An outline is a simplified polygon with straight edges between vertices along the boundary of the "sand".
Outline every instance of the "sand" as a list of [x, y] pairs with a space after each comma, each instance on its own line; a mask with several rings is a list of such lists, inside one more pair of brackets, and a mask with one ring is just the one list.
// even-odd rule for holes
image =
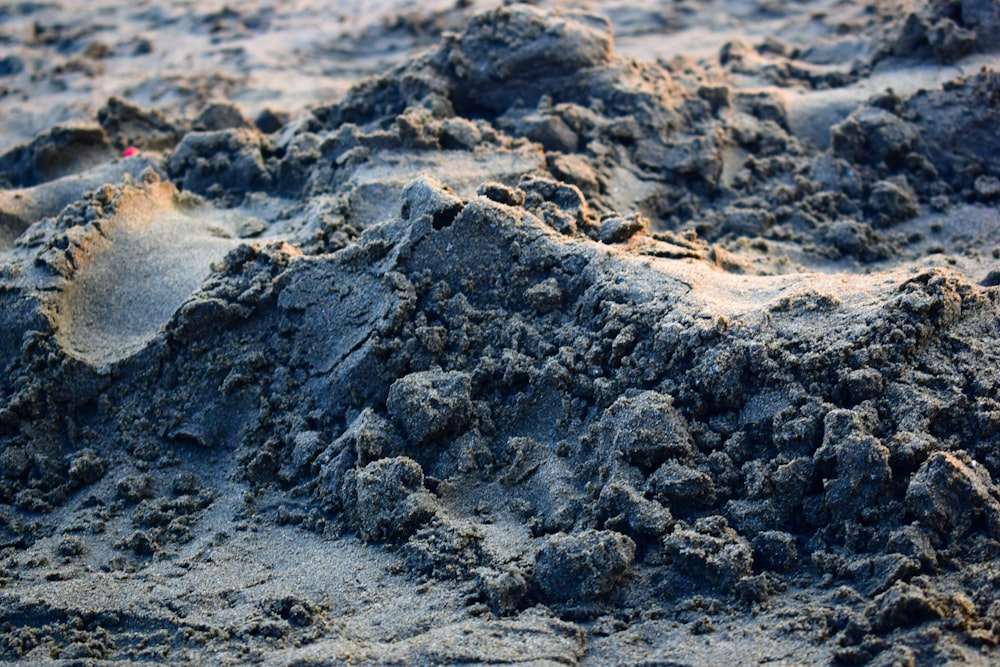
[[172, 2], [22, 3], [0, 7], [0, 645], [0, 661], [24, 664], [468, 664], [606, 665], [994, 664], [1000, 659], [1000, 251], [1000, 9], [992, 0], [798, 3], [613, 1], [569, 3], [259, 2], [224, 5]]

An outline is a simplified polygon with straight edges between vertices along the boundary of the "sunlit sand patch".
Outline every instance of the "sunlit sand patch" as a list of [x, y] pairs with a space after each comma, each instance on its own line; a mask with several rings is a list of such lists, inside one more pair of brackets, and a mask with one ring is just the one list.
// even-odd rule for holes
[[148, 344], [181, 304], [198, 288], [210, 273], [212, 262], [222, 259], [228, 251], [240, 243], [226, 228], [233, 223], [222, 213], [209, 207], [186, 208], [178, 204], [176, 190], [168, 182], [129, 192], [118, 206], [115, 215], [101, 225], [102, 231], [74, 257], [77, 269], [61, 296], [56, 317], [57, 339], [71, 355], [95, 364], [109, 363], [130, 356]]
[[355, 186], [350, 196], [351, 212], [351, 224], [360, 229], [398, 214], [400, 194], [407, 183], [424, 174], [433, 173], [444, 179], [459, 196], [467, 198], [474, 196], [477, 187], [483, 182], [496, 180], [515, 183], [526, 174], [543, 167], [544, 155], [535, 149], [528, 149], [488, 155], [458, 151], [443, 151], [438, 154], [419, 155], [407, 154], [394, 154], [389, 151], [379, 154], [357, 169], [350, 180]]
[[6, 190], [0, 190], [0, 253], [13, 247], [18, 237], [33, 224], [46, 218], [55, 216], [68, 205], [80, 200], [87, 192], [99, 188], [108, 183], [118, 183], [129, 177], [139, 179], [144, 171], [152, 166], [152, 160], [144, 156], [100, 165], [92, 169], [48, 181], [31, 187]]
[[909, 96], [922, 89], [933, 89], [941, 86], [948, 81], [987, 66], [993, 61], [988, 56], [970, 56], [958, 64], [947, 66], [934, 65], [887, 68], [880, 70], [850, 86], [820, 90], [806, 90], [782, 91], [778, 93], [787, 106], [789, 128], [795, 136], [807, 139], [821, 149], [829, 145], [831, 128], [843, 120], [867, 99], [889, 90], [899, 96]]

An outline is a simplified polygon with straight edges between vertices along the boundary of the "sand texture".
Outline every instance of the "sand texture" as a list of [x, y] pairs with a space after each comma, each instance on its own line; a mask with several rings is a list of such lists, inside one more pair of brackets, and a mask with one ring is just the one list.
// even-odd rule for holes
[[995, 0], [601, 1], [571, 3], [255, 1], [232, 3], [98, 1], [0, 4], [0, 661], [21, 664], [503, 665], [1000, 664], [1000, 9]]

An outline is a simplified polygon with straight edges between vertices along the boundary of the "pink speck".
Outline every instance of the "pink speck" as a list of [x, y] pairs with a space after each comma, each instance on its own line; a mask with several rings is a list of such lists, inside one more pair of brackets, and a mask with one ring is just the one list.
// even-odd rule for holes
[[123, 150], [122, 155], [124, 157], [131, 157], [139, 154], [140, 150], [134, 146], [129, 146]]

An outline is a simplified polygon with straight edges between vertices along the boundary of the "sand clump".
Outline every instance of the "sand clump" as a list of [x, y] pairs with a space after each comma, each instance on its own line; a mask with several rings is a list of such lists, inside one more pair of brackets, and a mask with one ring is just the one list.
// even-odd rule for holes
[[[988, 66], [919, 92], [877, 91], [844, 111], [820, 133], [801, 132], [794, 94], [853, 87], [879, 69], [995, 58], [998, 20], [985, 3], [924, 4], [881, 24], [851, 23], [865, 59], [843, 63], [832, 31], [826, 56], [771, 40], [757, 46], [731, 39], [712, 58], [634, 59], [617, 55], [611, 17], [518, 5], [489, 10], [333, 102], [250, 122], [233, 103], [208, 104], [184, 120], [113, 97], [82, 135], [56, 128], [0, 156], [2, 230], [0, 333], [0, 655], [9, 660], [412, 664], [416, 663], [707, 664], [744, 661], [910, 664], [993, 660], [1000, 637], [1000, 528], [997, 291], [991, 268], [1000, 240], [996, 203], [997, 73]], [[127, 144], [143, 147], [140, 157], [111, 158]]]

